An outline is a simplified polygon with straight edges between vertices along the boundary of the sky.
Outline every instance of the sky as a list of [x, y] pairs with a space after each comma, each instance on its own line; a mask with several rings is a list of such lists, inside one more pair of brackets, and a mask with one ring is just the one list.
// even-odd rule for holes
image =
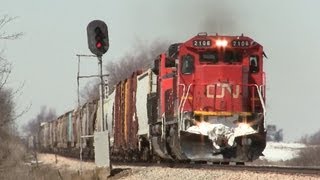
[[[18, 18], [5, 27], [5, 32], [23, 32], [24, 36], [17, 40], [11, 41], [0, 41], [0, 48], [5, 50], [3, 56], [13, 64], [13, 70], [8, 84], [13, 88], [17, 88], [24, 83], [21, 95], [16, 98], [18, 109], [22, 110], [31, 104], [30, 110], [18, 119], [20, 125], [35, 117], [43, 105], [56, 109], [57, 114], [61, 114], [75, 107], [77, 102], [77, 86], [76, 82], [77, 68], [77, 59], [76, 54], [90, 54], [87, 44], [86, 27], [89, 22], [96, 19], [105, 20], [109, 29], [110, 48], [103, 58], [104, 65], [111, 61], [117, 61], [127, 53], [136, 53], [134, 50], [138, 42], [148, 44], [160, 39], [166, 40], [170, 42], [184, 42], [200, 32], [216, 33], [227, 35], [238, 35], [243, 34], [252, 38], [263, 45], [268, 58], [265, 62], [265, 69], [267, 76], [267, 123], [276, 125], [284, 130], [284, 140], [289, 141], [297, 140], [303, 135], [313, 133], [320, 130], [319, 116], [320, 102], [320, 86], [319, 73], [320, 59], [317, 55], [320, 49], [320, 24], [318, 20], [320, 13], [318, 9], [320, 2], [315, 0], [271, 0], [267, 1], [245, 0], [238, 1], [230, 0], [173, 0], [152, 1], [148, 0], [114, 1], [92, 0], [88, 1], [70, 0], [31, 0], [27, 1], [9, 0], [2, 0], [0, 8], [0, 16], [7, 15]], [[96, 60], [88, 58], [83, 61], [81, 70], [82, 74], [97, 74], [98, 68]], [[81, 81], [81, 86], [85, 85], [86, 81]]]

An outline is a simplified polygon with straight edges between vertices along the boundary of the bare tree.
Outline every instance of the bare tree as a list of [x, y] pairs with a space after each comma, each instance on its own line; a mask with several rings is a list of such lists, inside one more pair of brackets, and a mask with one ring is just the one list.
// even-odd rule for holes
[[300, 138], [299, 142], [307, 145], [306, 147], [301, 149], [297, 154], [298, 156], [286, 162], [287, 165], [300, 166], [319, 166], [320, 164], [320, 130], [318, 130], [318, 131], [310, 135], [305, 135]]
[[[0, 165], [5, 165], [5, 166], [17, 164], [24, 156], [24, 149], [19, 139], [15, 133], [15, 125], [14, 121], [17, 117], [21, 116], [24, 112], [17, 115], [16, 113], [14, 99], [20, 89], [14, 91], [10, 88], [7, 87], [7, 83], [12, 70], [12, 66], [10, 62], [4, 57], [4, 48], [0, 50], [0, 110]], [[3, 16], [0, 19], [0, 42], [8, 40], [14, 40], [20, 37], [23, 33], [7, 33], [5, 30], [5, 26], [9, 23], [15, 19], [15, 17]]]
[[81, 91], [80, 94], [81, 102], [88, 102], [99, 99], [99, 86], [100, 82], [97, 80], [92, 80], [94, 81], [89, 81]]
[[320, 130], [319, 130], [313, 134], [309, 135], [305, 135], [300, 138], [299, 142], [310, 145], [320, 145]]
[[0, 39], [5, 40], [14, 40], [22, 36], [23, 34], [22, 32], [16, 33], [10, 33], [8, 34], [5, 30], [4, 32], [4, 27], [9, 23], [17, 18], [18, 17], [11, 17], [7, 15], [6, 15], [1, 18], [0, 19]]
[[[8, 79], [11, 73], [12, 67], [11, 63], [6, 59], [4, 57], [4, 52], [3, 48], [0, 52], [0, 126], [1, 130], [7, 130], [8, 126], [12, 125], [13, 121], [16, 119], [15, 112], [15, 105], [13, 101], [14, 96], [17, 91], [15, 92], [8, 88], [6, 86]], [[17, 18], [15, 17], [10, 17], [6, 15], [0, 18], [0, 40], [14, 40], [22, 36], [22, 33], [7, 33], [4, 29], [6, 25], [15, 19]]]
[[37, 132], [39, 132], [39, 128], [41, 123], [45, 122], [49, 122], [57, 118], [56, 112], [53, 108], [49, 108], [46, 106], [42, 106], [39, 113], [25, 125], [23, 127], [23, 131], [30, 135], [36, 135]]
[[14, 112], [14, 104], [12, 100], [12, 95], [11, 90], [4, 89], [0, 89], [0, 127], [2, 127], [6, 125], [13, 120]]

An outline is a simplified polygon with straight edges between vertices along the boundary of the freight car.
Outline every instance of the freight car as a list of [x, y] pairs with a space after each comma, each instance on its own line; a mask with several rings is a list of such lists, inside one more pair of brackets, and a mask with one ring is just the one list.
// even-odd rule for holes
[[[161, 159], [224, 162], [246, 162], [259, 158], [266, 144], [265, 116], [266, 112], [265, 107], [266, 93], [265, 74], [263, 70], [263, 47], [252, 39], [245, 36], [231, 36], [209, 35], [200, 32], [198, 35], [183, 43], [172, 44], [166, 52], [159, 55], [154, 61], [153, 67], [147, 70], [133, 73], [131, 77], [118, 83], [112, 93], [104, 100], [106, 116], [111, 140], [111, 159], [148, 160], [156, 157]], [[97, 114], [100, 110], [97, 102], [86, 103], [81, 109], [68, 112], [54, 121], [42, 126], [40, 138], [43, 149], [60, 149], [57, 151], [75, 152], [80, 148], [80, 127], [84, 136], [93, 134], [94, 130], [100, 131], [101, 120]], [[92, 139], [86, 139], [82, 145], [86, 150], [87, 156], [92, 156]]]
[[38, 142], [40, 151], [45, 152], [51, 152], [74, 157], [79, 157], [81, 143], [83, 148], [83, 157], [86, 159], [93, 159], [94, 155], [93, 138], [87, 138], [80, 140], [81, 136], [92, 135], [94, 131], [96, 119], [96, 113], [98, 109], [98, 101], [92, 101], [94, 102], [89, 102], [83, 105], [81, 108], [70, 111], [60, 116], [56, 119], [50, 122], [42, 123], [40, 126], [40, 131], [38, 135]]

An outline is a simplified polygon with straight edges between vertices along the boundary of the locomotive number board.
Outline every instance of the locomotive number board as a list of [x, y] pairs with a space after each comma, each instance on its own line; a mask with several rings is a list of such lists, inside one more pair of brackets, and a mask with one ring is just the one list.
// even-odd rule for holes
[[193, 42], [193, 46], [196, 47], [211, 47], [212, 43], [211, 40], [194, 40]]
[[232, 47], [249, 47], [250, 46], [250, 42], [247, 40], [233, 40], [232, 43]]

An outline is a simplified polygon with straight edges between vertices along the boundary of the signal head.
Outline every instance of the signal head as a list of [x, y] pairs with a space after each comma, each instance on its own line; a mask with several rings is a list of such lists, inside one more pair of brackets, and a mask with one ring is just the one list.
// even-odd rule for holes
[[88, 46], [91, 52], [96, 55], [98, 56], [102, 56], [105, 52], [106, 53], [109, 47], [108, 29], [106, 24], [103, 21], [99, 20], [94, 20], [88, 24], [87, 28]]

